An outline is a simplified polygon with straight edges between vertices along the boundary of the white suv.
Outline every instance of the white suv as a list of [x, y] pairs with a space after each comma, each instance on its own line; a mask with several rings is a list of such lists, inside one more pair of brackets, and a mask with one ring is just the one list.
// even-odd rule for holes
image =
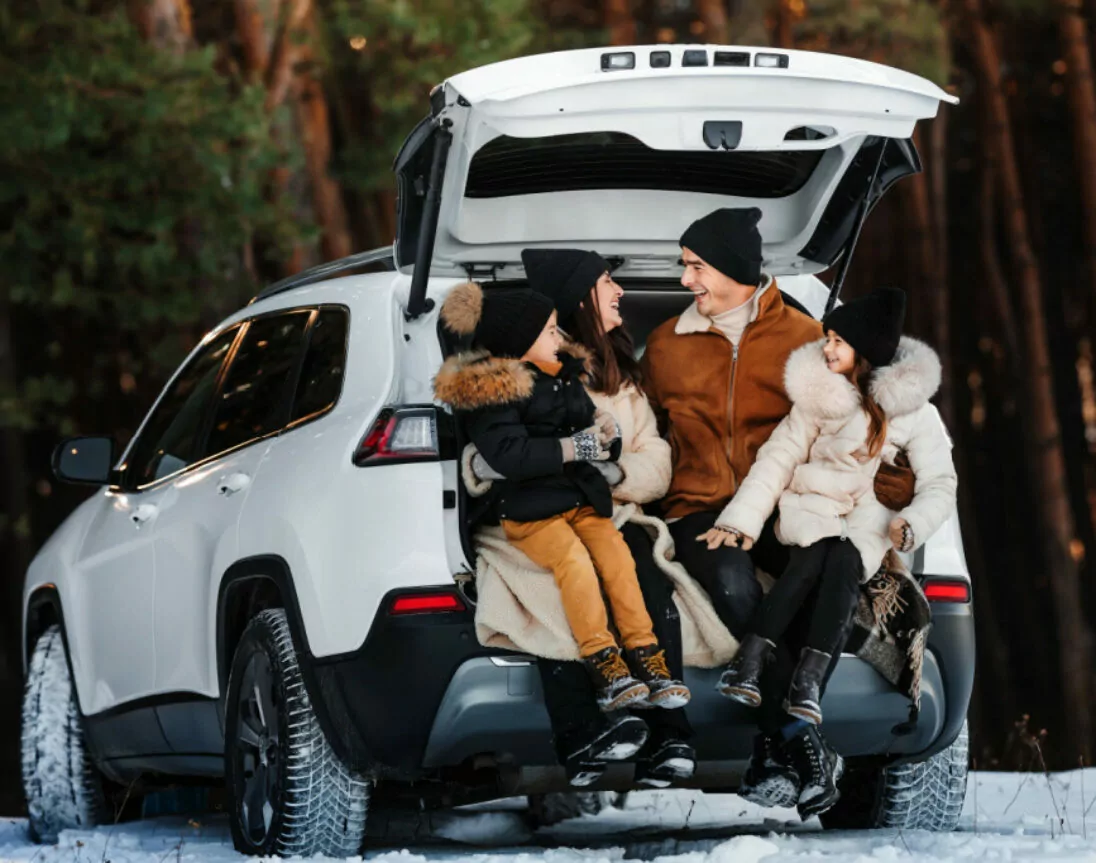
[[[60, 477], [98, 486], [42, 548], [25, 577], [24, 624], [27, 685], [23, 716], [23, 770], [32, 830], [41, 840], [103, 817], [106, 797], [116, 786], [227, 779], [235, 846], [249, 853], [352, 855], [361, 847], [370, 792], [434, 806], [565, 790], [531, 658], [482, 648], [474, 636], [473, 556], [456, 465], [461, 432], [432, 398], [431, 379], [454, 345], [438, 325], [437, 308], [450, 287], [470, 277], [520, 285], [522, 247], [594, 247], [613, 262], [626, 294], [623, 313], [640, 346], [651, 330], [690, 302], [679, 283], [677, 236], [692, 220], [720, 206], [760, 206], [767, 266], [786, 293], [819, 316], [829, 293], [813, 274], [848, 259], [866, 211], [894, 181], [919, 170], [912, 128], [951, 98], [927, 81], [887, 67], [828, 55], [736, 47], [664, 45], [526, 57], [459, 74], [431, 93], [431, 114], [414, 130], [398, 156], [399, 234], [393, 247], [330, 264], [273, 286], [209, 333], [173, 377], [119, 460], [107, 438], [77, 438], [60, 445], [54, 467]], [[910, 723], [908, 699], [859, 658], [845, 656], [826, 695], [826, 735], [850, 762], [842, 802], [827, 824], [951, 828], [959, 815], [966, 775], [965, 719], [973, 678], [973, 617], [959, 529], [954, 517], [911, 562], [935, 602], [919, 719]], [[689, 669], [699, 788], [734, 789], [755, 733], [747, 710], [714, 694], [716, 670]], [[631, 765], [611, 769], [602, 787], [629, 788]], [[345, 276], [369, 263], [382, 272]]]

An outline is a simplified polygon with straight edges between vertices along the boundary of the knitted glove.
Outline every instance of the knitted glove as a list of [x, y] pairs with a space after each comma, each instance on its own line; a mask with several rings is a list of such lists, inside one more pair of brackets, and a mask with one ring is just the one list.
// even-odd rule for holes
[[889, 527], [889, 537], [895, 549], [901, 552], [912, 552], [916, 545], [916, 540], [912, 529], [905, 519], [899, 517], [892, 520]]
[[476, 478], [482, 481], [488, 481], [505, 480], [504, 476], [490, 467], [490, 466], [478, 451], [472, 458], [471, 466]]
[[598, 469], [605, 478], [610, 487], [614, 487], [624, 480], [624, 472], [617, 463], [610, 461], [598, 461], [593, 463], [594, 467]]
[[607, 460], [610, 454], [603, 446], [599, 439], [596, 426], [580, 432], [577, 432], [569, 437], [560, 439], [564, 462], [595, 462]]

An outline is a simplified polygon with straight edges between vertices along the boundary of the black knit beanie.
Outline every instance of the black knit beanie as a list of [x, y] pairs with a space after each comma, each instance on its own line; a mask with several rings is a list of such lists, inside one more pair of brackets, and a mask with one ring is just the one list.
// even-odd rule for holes
[[557, 311], [560, 325], [565, 327], [576, 311], [579, 305], [589, 294], [602, 274], [610, 269], [608, 262], [595, 252], [575, 249], [524, 249], [521, 255], [528, 283], [531, 288], [549, 297], [553, 302]]
[[714, 211], [692, 223], [680, 238], [680, 245], [689, 249], [711, 266], [743, 285], [758, 286], [761, 279], [762, 239], [757, 226], [762, 214], [759, 208], [723, 208]]
[[455, 287], [446, 298], [441, 310], [442, 320], [449, 329], [460, 335], [474, 334], [472, 340], [495, 356], [521, 358], [536, 341], [554, 310], [551, 298], [529, 288], [502, 287], [485, 290], [472, 281]]
[[903, 328], [906, 303], [905, 291], [893, 288], [879, 288], [867, 296], [852, 300], [834, 309], [822, 322], [824, 330], [833, 330], [859, 354], [876, 367], [889, 365], [893, 360], [897, 351]]

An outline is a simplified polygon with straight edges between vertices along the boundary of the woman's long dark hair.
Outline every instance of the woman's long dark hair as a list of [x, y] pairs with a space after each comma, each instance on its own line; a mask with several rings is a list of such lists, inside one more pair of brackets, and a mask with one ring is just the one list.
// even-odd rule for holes
[[872, 397], [870, 391], [870, 385], [874, 368], [869, 361], [857, 354], [855, 364], [849, 376], [851, 381], [860, 394], [863, 407], [869, 418], [869, 432], [867, 442], [869, 457], [873, 458], [880, 453], [884, 444], [887, 430], [887, 420], [884, 411]]
[[640, 367], [634, 356], [634, 343], [625, 326], [620, 326], [606, 333], [599, 313], [595, 286], [578, 308], [566, 328], [571, 337], [589, 350], [592, 356], [589, 389], [614, 397], [625, 384], [632, 384], [642, 392], [642, 375]]

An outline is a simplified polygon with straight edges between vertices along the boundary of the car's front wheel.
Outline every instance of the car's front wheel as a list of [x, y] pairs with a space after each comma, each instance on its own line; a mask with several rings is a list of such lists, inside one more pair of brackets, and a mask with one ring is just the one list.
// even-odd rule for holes
[[37, 641], [31, 655], [22, 708], [21, 727], [21, 769], [31, 837], [37, 841], [55, 843], [61, 830], [94, 827], [106, 819], [106, 807], [102, 778], [92, 761], [86, 743], [74, 686], [68, 664], [63, 636], [59, 626], [53, 624]]
[[227, 689], [225, 745], [226, 773], [231, 802], [230, 826], [237, 851], [257, 855], [349, 857], [359, 854], [364, 836], [370, 789], [367, 779], [351, 772], [339, 759], [324, 736], [304, 686], [284, 610], [268, 609], [255, 616], [246, 629], [234, 656]]
[[832, 829], [864, 829], [881, 828], [918, 829], [948, 833], [957, 827], [964, 804], [968, 773], [969, 737], [965, 722], [959, 735], [950, 746], [923, 762], [898, 764], [880, 768], [848, 767], [840, 784], [841, 798], [833, 808], [819, 817], [823, 826]]

